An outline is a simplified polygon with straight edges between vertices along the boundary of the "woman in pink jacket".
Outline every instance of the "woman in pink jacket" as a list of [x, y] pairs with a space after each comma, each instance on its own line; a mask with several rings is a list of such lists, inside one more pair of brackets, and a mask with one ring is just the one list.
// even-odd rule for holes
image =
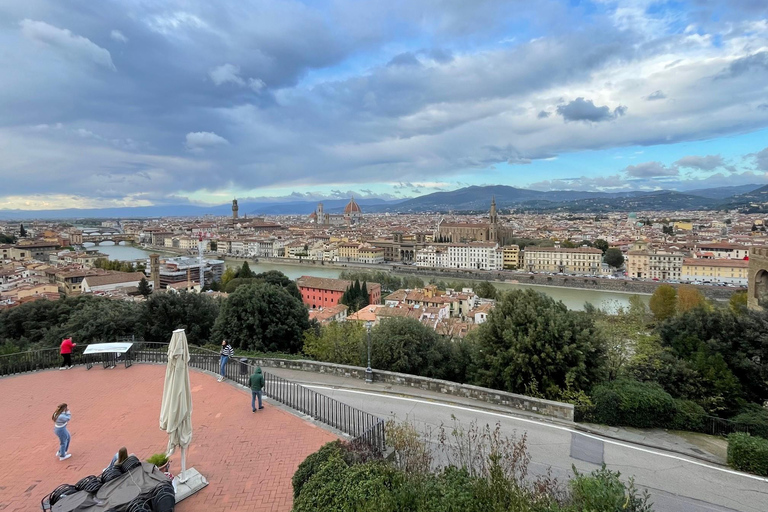
[[73, 368], [71, 356], [73, 349], [77, 344], [73, 343], [70, 336], [62, 341], [60, 349], [60, 353], [63, 358], [63, 364], [60, 368], [60, 370], [69, 369]]

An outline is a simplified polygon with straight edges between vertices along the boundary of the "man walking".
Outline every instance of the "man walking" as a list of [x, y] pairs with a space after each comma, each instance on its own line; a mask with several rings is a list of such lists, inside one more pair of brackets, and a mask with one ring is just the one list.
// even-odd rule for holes
[[253, 375], [250, 376], [249, 382], [252, 392], [252, 409], [254, 413], [257, 411], [256, 406], [256, 398], [258, 398], [258, 409], [263, 409], [262, 400], [262, 392], [265, 382], [264, 376], [260, 367], [257, 367]]
[[60, 354], [63, 359], [63, 364], [60, 368], [60, 370], [69, 369], [73, 368], [71, 356], [73, 349], [77, 344], [73, 343], [70, 336], [62, 341], [60, 348]]
[[220, 355], [220, 377], [218, 378], [218, 382], [222, 382], [225, 377], [225, 372], [227, 363], [229, 358], [235, 354], [233, 349], [226, 339], [222, 341], [222, 347]]

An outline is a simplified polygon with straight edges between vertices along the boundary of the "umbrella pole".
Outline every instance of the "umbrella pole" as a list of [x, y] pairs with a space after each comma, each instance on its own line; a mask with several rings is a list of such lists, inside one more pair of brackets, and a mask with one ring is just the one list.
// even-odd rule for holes
[[179, 482], [183, 483], [187, 481], [187, 478], [185, 477], [186, 467], [186, 447], [181, 447], [181, 472], [178, 476], [179, 478]]

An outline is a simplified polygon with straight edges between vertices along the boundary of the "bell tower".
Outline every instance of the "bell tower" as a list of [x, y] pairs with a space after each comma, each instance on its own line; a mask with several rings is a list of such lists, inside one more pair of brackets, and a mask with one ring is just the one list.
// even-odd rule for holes
[[489, 215], [490, 219], [489, 232], [489, 240], [491, 241], [498, 242], [498, 217], [496, 209], [495, 196], [493, 196], [490, 208], [490, 213]]
[[238, 204], [237, 199], [233, 199], [232, 204], [232, 215], [233, 221], [236, 221], [238, 218], [239, 207]]

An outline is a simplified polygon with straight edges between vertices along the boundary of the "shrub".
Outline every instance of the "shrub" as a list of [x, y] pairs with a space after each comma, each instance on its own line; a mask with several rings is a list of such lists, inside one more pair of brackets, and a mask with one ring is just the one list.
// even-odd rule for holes
[[689, 400], [675, 399], [673, 402], [675, 411], [674, 416], [669, 426], [670, 429], [697, 432], [703, 431], [706, 413], [703, 407], [696, 403]]
[[597, 386], [593, 389], [592, 397], [594, 404], [594, 420], [600, 423], [618, 426], [629, 426], [641, 428], [668, 427], [676, 413], [673, 398], [661, 388], [658, 384], [627, 380], [620, 380]]
[[620, 479], [620, 473], [610, 471], [604, 466], [600, 469], [594, 471], [588, 475], [580, 473], [573, 467], [575, 476], [570, 482], [572, 494], [572, 501], [566, 510], [581, 511], [622, 512], [652, 512], [647, 490], [639, 495], [631, 478], [626, 486]]
[[302, 488], [313, 475], [319, 471], [323, 464], [329, 460], [334, 455], [340, 456], [342, 452], [342, 442], [338, 440], [324, 444], [318, 451], [311, 454], [299, 465], [292, 478], [292, 483], [294, 494], [294, 498], [297, 498]]
[[768, 439], [768, 410], [757, 405], [753, 405], [747, 407], [732, 420], [741, 428], [753, 435]]
[[735, 469], [752, 473], [763, 476], [768, 476], [768, 440], [750, 435], [745, 433], [737, 433], [729, 435], [728, 440], [727, 461], [730, 466]]
[[158, 467], [162, 467], [168, 460], [168, 456], [164, 453], [156, 453], [149, 457], [149, 458], [145, 460], [149, 463], [153, 464]]

